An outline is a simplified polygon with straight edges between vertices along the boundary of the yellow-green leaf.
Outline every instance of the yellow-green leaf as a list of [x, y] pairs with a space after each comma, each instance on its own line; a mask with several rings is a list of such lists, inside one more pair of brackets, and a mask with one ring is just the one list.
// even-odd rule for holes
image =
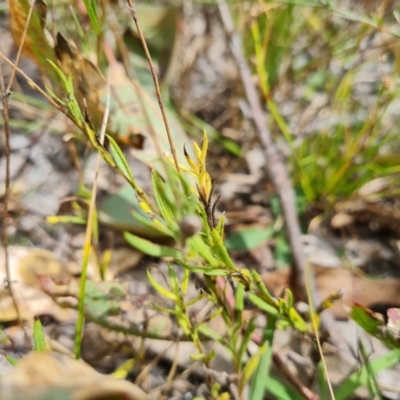
[[157, 282], [151, 274], [149, 268], [147, 271], [147, 276], [149, 280], [149, 281], [154, 288], [156, 290], [163, 296], [172, 300], [175, 302], [179, 301], [178, 300], [177, 296], [175, 295], [171, 292], [165, 289], [162, 285]]
[[124, 236], [128, 243], [138, 250], [148, 255], [155, 257], [171, 257], [177, 259], [181, 259], [181, 252], [173, 248], [159, 245], [150, 241], [139, 237], [129, 233], [125, 231]]
[[243, 371], [243, 377], [246, 383], [248, 381], [254, 373], [260, 362], [261, 357], [267, 349], [267, 343], [264, 343], [258, 350], [249, 360], [246, 364], [246, 365]]
[[38, 318], [35, 318], [34, 322], [33, 331], [33, 337], [34, 351], [39, 352], [46, 352], [47, 348], [45, 336], [41, 322]]

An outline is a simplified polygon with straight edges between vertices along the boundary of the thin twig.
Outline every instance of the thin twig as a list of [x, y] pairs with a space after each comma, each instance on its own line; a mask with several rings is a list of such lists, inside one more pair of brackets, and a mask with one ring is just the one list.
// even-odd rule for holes
[[36, 90], [44, 96], [49, 102], [51, 104], [57, 109], [62, 112], [66, 111], [50, 96], [19, 68], [7, 57], [0, 51], [0, 58], [1, 58], [8, 64], [16, 70], [26, 81], [31, 87], [32, 88]]
[[305, 399], [310, 400], [319, 400], [320, 398], [318, 395], [304, 385], [301, 380], [294, 376], [276, 351], [272, 355], [274, 363], [283, 375], [292, 383]]
[[32, 15], [34, 6], [34, 2], [36, 0], [33, 0], [33, 1], [30, 5], [30, 6], [23, 33], [18, 51], [11, 74], [9, 82], [7, 86], [6, 92], [9, 92], [12, 86], [13, 81], [15, 77], [16, 72], [20, 57], [22, 53], [24, 43], [26, 38], [27, 32]]
[[4, 283], [10, 292], [15, 310], [16, 310], [19, 324], [22, 321], [22, 316], [13, 288], [13, 281], [11, 277], [8, 248], [8, 236], [7, 232], [8, 218], [8, 206], [10, 191], [10, 137], [9, 114], [8, 98], [10, 93], [5, 88], [2, 66], [0, 62], [0, 87], [2, 102], [2, 112], [4, 124], [5, 144], [5, 189], [3, 203], [3, 214], [2, 239], [4, 250], [6, 273], [7, 279]]
[[[148, 127], [150, 136], [153, 141], [155, 147], [159, 158], [163, 161], [163, 153], [161, 147], [157, 138], [156, 132], [150, 117], [148, 109], [145, 104], [143, 93], [143, 89], [138, 85], [137, 79], [131, 79], [131, 82], [137, 96], [137, 97], [141, 111], [143, 114], [147, 127]], [[110, 69], [118, 63], [110, 47], [105, 44], [104, 47], [104, 52], [107, 58], [109, 63]], [[124, 48], [125, 44], [120, 36], [120, 34], [117, 27], [114, 25], [113, 29], [117, 42], [117, 44], [122, 55], [127, 53], [127, 49]], [[128, 77], [130, 78], [129, 73], [133, 68], [128, 57], [123, 57], [123, 62], [122, 64]], [[119, 100], [118, 95], [114, 90], [114, 97]]]
[[[335, 400], [335, 397], [330, 379], [329, 380], [329, 375], [324, 355], [323, 354], [321, 343], [318, 333], [318, 325], [316, 320], [316, 316], [315, 305], [311, 295], [308, 302], [310, 309], [310, 317], [313, 329], [315, 333], [315, 337], [318, 350], [321, 357], [321, 360], [326, 380], [329, 389], [330, 395], [332, 400]], [[305, 281], [308, 292], [310, 291], [310, 279], [308, 279], [311, 275], [311, 271], [307, 275]]]
[[143, 48], [145, 52], [152, 78], [154, 82], [157, 97], [159, 105], [162, 115], [164, 124], [166, 129], [168, 140], [173, 158], [176, 170], [180, 173], [180, 169], [171, 133], [162, 98], [159, 84], [157, 76], [153, 62], [150, 54], [148, 48], [147, 44], [142, 31], [138, 22], [138, 20], [135, 7], [132, 0], [127, 0], [128, 7], [137, 29]]
[[8, 236], [7, 232], [8, 212], [8, 206], [10, 190], [10, 138], [9, 115], [9, 109], [8, 98], [11, 93], [10, 91], [16, 73], [17, 67], [22, 51], [33, 10], [33, 3], [31, 3], [20, 44], [9, 82], [6, 89], [4, 81], [3, 70], [0, 62], [0, 88], [2, 100], [2, 111], [4, 123], [5, 141], [5, 157], [6, 161], [5, 170], [5, 188], [3, 204], [3, 218], [2, 237], [4, 252], [8, 288], [10, 292], [15, 310], [16, 310], [19, 324], [22, 320], [22, 315], [13, 290], [13, 283], [11, 276], [8, 248]]
[[303, 299], [307, 298], [304, 284], [305, 268], [306, 262], [301, 243], [301, 234], [300, 225], [297, 216], [295, 204], [295, 194], [289, 179], [286, 167], [277, 148], [272, 140], [267, 127], [265, 115], [260, 103], [258, 94], [252, 78], [252, 74], [243, 54], [241, 40], [235, 28], [231, 13], [225, 0], [219, 0], [219, 9], [223, 25], [227, 35], [232, 54], [238, 66], [247, 99], [249, 103], [252, 116], [260, 142], [265, 154], [268, 174], [279, 197], [282, 210], [285, 220], [285, 224], [289, 242], [291, 248], [294, 261], [293, 266], [296, 288]]

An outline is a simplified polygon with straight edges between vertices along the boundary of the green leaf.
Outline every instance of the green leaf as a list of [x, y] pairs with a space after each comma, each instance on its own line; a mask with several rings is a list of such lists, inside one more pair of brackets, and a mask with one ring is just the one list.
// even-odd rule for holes
[[83, 0], [86, 9], [93, 28], [96, 34], [96, 35], [100, 35], [101, 32], [96, 10], [96, 0]]
[[78, 103], [74, 94], [74, 90], [73, 86], [72, 77], [70, 74], [67, 78], [61, 70], [55, 63], [50, 60], [48, 61], [56, 73], [59, 78], [62, 87], [65, 92], [66, 97], [68, 100], [66, 103], [69, 113], [70, 113], [75, 124], [81, 129], [83, 128], [83, 123], [84, 119]]
[[250, 392], [250, 399], [255, 400], [260, 400], [264, 399], [264, 393], [266, 389], [265, 385], [266, 377], [270, 376], [269, 372], [272, 358], [272, 349], [277, 320], [276, 316], [269, 314], [268, 316], [266, 325], [263, 330], [262, 339], [262, 343], [268, 343], [268, 348], [261, 355], [259, 364], [257, 365], [257, 369], [251, 381]]
[[355, 303], [352, 307], [350, 314], [350, 317], [367, 332], [378, 339], [384, 343], [389, 347], [394, 348], [400, 348], [400, 341], [397, 336], [393, 332], [392, 330], [387, 328], [385, 324], [380, 319], [376, 317], [372, 311], [365, 307], [359, 304]]
[[[281, 400], [303, 400], [304, 398], [300, 393], [289, 385], [280, 381], [276, 378], [271, 375], [266, 376], [265, 383], [265, 390], [273, 396], [273, 398]], [[327, 397], [323, 397], [324, 400]]]
[[179, 265], [188, 270], [195, 273], [199, 273], [211, 276], [227, 276], [231, 275], [231, 271], [230, 270], [222, 269], [223, 268], [198, 267], [192, 266], [185, 263], [180, 262]]
[[168, 268], [169, 282], [171, 287], [173, 291], [173, 293], [178, 294], [180, 285], [178, 278], [172, 266], [169, 263]]
[[174, 315], [178, 314], [177, 313], [177, 310], [173, 309], [169, 309], [165, 307], [163, 307], [157, 304], [153, 303], [152, 302], [152, 307], [157, 311], [158, 311], [169, 314]]
[[296, 309], [295, 310], [293, 307], [289, 309], [289, 315], [290, 321], [293, 327], [299, 331], [303, 333], [310, 331], [307, 324], [304, 320], [299, 314]]
[[244, 308], [244, 299], [245, 289], [244, 285], [239, 283], [236, 289], [235, 296], [235, 310], [241, 314]]
[[155, 257], [171, 257], [179, 260], [182, 258], [181, 251], [177, 250], [173, 248], [160, 245], [154, 243], [148, 240], [139, 237], [129, 233], [125, 231], [124, 237], [130, 245], [145, 254]]
[[47, 352], [47, 348], [45, 336], [42, 325], [39, 319], [35, 318], [34, 322], [33, 331], [33, 343], [34, 351], [39, 352]]
[[285, 290], [284, 298], [286, 298], [286, 301], [289, 309], [293, 307], [294, 301], [293, 294], [291, 290], [287, 288]]
[[279, 310], [266, 302], [256, 295], [252, 293], [248, 293], [248, 299], [256, 306], [261, 310], [265, 311], [266, 312], [270, 315], [277, 315]]
[[251, 356], [249, 360], [247, 362], [243, 370], [243, 378], [245, 382], [248, 382], [256, 370], [260, 362], [261, 357], [267, 349], [268, 345], [267, 343], [264, 343], [258, 350], [255, 354]]
[[18, 362], [19, 361], [15, 358], [6, 353], [5, 356], [5, 357], [10, 364], [15, 367], [16, 365], [17, 367]]
[[126, 298], [127, 294], [127, 289], [123, 284], [116, 282], [93, 282], [87, 279], [86, 283], [84, 299], [84, 304], [85, 316], [89, 319], [95, 320], [108, 318], [106, 317], [120, 314], [121, 310], [120, 301]]
[[[167, 236], [173, 238], [177, 241], [177, 236], [175, 232], [166, 226], [155, 217], [153, 220], [150, 220], [147, 215], [145, 216], [136, 211], [132, 211], [132, 215], [135, 219], [146, 227], [150, 228], [153, 232], [155, 229], [158, 233], [158, 237]], [[135, 232], [130, 232], [133, 233]]]
[[193, 236], [188, 238], [186, 242], [187, 246], [195, 253], [193, 254], [199, 254], [204, 260], [210, 264], [210, 267], [214, 268], [218, 268], [219, 266], [218, 260], [214, 257], [209, 247], [204, 241], [201, 235], [202, 234], [197, 234]]
[[141, 208], [138, 202], [135, 191], [131, 186], [127, 184], [113, 194], [108, 195], [100, 205], [98, 209], [99, 219], [102, 223], [107, 225], [117, 230], [127, 231], [142, 237], [158, 239], [158, 238], [173, 237], [174, 233], [165, 226], [156, 224]]
[[228, 236], [225, 240], [225, 245], [228, 251], [246, 251], [254, 249], [262, 245], [269, 239], [273, 236], [275, 230], [271, 227], [263, 229], [253, 228], [245, 229], [238, 231]]
[[188, 269], [184, 269], [183, 272], [182, 287], [182, 292], [184, 296], [187, 292], [190, 278], [190, 272]]
[[329, 397], [328, 386], [322, 361], [319, 361], [317, 367], [317, 377], [320, 395], [321, 395], [321, 398], [327, 398]]
[[358, 344], [359, 350], [362, 360], [361, 362], [366, 369], [368, 378], [367, 382], [367, 386], [369, 391], [369, 395], [371, 399], [382, 400], [382, 396], [380, 392], [379, 386], [376, 375], [373, 370], [370, 363], [370, 359], [363, 343], [362, 340], [358, 339]]
[[176, 302], [178, 301], [178, 297], [176, 295], [169, 291], [165, 289], [162, 285], [157, 282], [151, 274], [149, 269], [147, 269], [147, 276], [151, 284], [159, 293], [165, 297], [170, 299]]
[[118, 168], [121, 170], [128, 181], [132, 183], [135, 188], [137, 185], [133, 176], [129, 165], [124, 154], [123, 153], [118, 144], [110, 135], [106, 135], [110, 143], [110, 150], [113, 158]]
[[291, 250], [289, 245], [285, 237], [281, 234], [277, 236], [275, 244], [275, 259], [277, 263], [278, 268], [282, 268], [287, 266], [288, 264], [289, 266], [292, 261]]
[[[349, 376], [339, 385], [335, 391], [335, 400], [346, 400], [350, 396], [354, 394], [358, 387], [367, 384], [369, 375], [366, 366], [363, 367], [356, 371], [355, 371]], [[400, 350], [396, 349], [370, 362], [370, 367], [375, 375], [382, 370], [390, 368], [400, 362]]]
[[213, 241], [214, 246], [213, 247], [214, 252], [217, 254], [220, 259], [228, 268], [233, 270], [235, 271], [239, 271], [239, 269], [235, 266], [230, 257], [224, 244], [221, 235], [220, 237], [220, 232], [215, 228], [211, 230], [211, 234]]
[[350, 317], [366, 331], [371, 334], [375, 336], [378, 334], [382, 334], [380, 328], [383, 324], [381, 320], [374, 316], [373, 312], [367, 308], [363, 306], [355, 304], [352, 308], [350, 313]]
[[242, 336], [242, 340], [238, 353], [238, 358], [239, 362], [242, 362], [243, 358], [244, 355], [247, 349], [249, 343], [251, 339], [252, 335], [256, 328], [255, 318], [251, 318], [248, 323]]
[[204, 361], [206, 358], [206, 354], [200, 353], [196, 353], [198, 354], [191, 354], [190, 357], [191, 361]]
[[46, 222], [50, 224], [65, 224], [70, 223], [75, 224], [84, 225], [87, 223], [87, 219], [78, 216], [60, 215], [58, 216], [49, 216], [46, 218]]
[[275, 307], [279, 304], [277, 304], [277, 300], [271, 295], [263, 282], [262, 283], [261, 277], [253, 268], [250, 273], [257, 288], [263, 296], [264, 300], [274, 307]]
[[168, 200], [168, 195], [167, 191], [169, 186], [165, 185], [157, 171], [153, 170], [152, 173], [152, 185], [155, 198], [160, 211], [162, 216], [165, 220], [169, 226], [174, 222], [176, 222], [174, 213], [172, 209], [171, 204]]
[[208, 326], [204, 324], [202, 324], [198, 326], [198, 331], [209, 338], [213, 340], [217, 341], [228, 348], [230, 351], [230, 346], [224, 338], [219, 334]]

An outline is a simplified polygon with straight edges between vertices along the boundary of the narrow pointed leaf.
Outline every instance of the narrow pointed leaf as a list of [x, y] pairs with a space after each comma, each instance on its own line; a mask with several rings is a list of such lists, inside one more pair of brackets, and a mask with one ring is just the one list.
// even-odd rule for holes
[[110, 135], [107, 135], [107, 139], [109, 140], [110, 144], [110, 150], [114, 160], [119, 169], [121, 170], [126, 178], [129, 182], [134, 182], [136, 187], [136, 183], [133, 176], [129, 165], [124, 154], [123, 153], [118, 144]]
[[39, 352], [46, 352], [47, 348], [45, 336], [41, 322], [38, 318], [35, 318], [34, 323], [33, 329], [33, 333], [34, 351]]
[[90, 0], [83, 0], [84, 4], [90, 20], [93, 28], [96, 34], [96, 35], [100, 35], [101, 32], [96, 10], [96, 1]]
[[248, 295], [248, 299], [256, 306], [260, 309], [272, 315], [276, 315], [278, 314], [278, 310], [269, 304], [267, 303], [259, 297], [252, 293], [249, 293]]
[[208, 136], [206, 131], [204, 128], [203, 133], [203, 142], [201, 154], [201, 160], [204, 164], [205, 163], [208, 149]]
[[153, 170], [151, 176], [154, 195], [159, 209], [163, 218], [169, 226], [175, 222], [175, 218], [174, 213], [168, 200], [168, 195], [167, 193], [168, 187], [163, 183], [161, 178], [157, 171]]
[[218, 230], [214, 228], [211, 232], [211, 233], [213, 240], [214, 246], [214, 250], [215, 252], [223, 263], [229, 268], [235, 271], [238, 271], [238, 269], [234, 264], [231, 259], [224, 245], [222, 237], [220, 235]]
[[154, 288], [156, 290], [162, 295], [165, 297], [170, 299], [176, 302], [178, 299], [176, 295], [169, 291], [165, 289], [162, 285], [157, 282], [151, 274], [149, 268], [147, 271], [147, 276], [149, 280], [149, 281]]
[[124, 236], [128, 243], [138, 250], [148, 255], [155, 257], [170, 257], [178, 259], [182, 258], [181, 257], [181, 252], [173, 248], [159, 245], [152, 242], [129, 233], [125, 231]]

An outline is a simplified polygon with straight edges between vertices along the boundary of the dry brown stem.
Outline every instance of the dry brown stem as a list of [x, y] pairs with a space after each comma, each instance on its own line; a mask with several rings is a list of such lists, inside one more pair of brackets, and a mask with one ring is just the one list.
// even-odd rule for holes
[[160, 110], [162, 114], [164, 124], [166, 129], [168, 140], [176, 169], [179, 173], [180, 169], [169, 125], [165, 110], [164, 104], [161, 95], [161, 93], [157, 75], [155, 69], [143, 32], [140, 27], [137, 16], [135, 6], [132, 0], [127, 0], [128, 7], [140, 38], [143, 48], [145, 52], [149, 67], [155, 87]]
[[3, 214], [2, 237], [4, 251], [7, 280], [4, 284], [9, 289], [13, 302], [14, 307], [17, 312], [18, 318], [18, 322], [22, 322], [22, 315], [13, 290], [13, 282], [11, 276], [8, 248], [8, 235], [7, 231], [8, 219], [8, 206], [10, 191], [10, 138], [9, 115], [8, 99], [10, 92], [6, 90], [1, 63], [0, 64], [0, 87], [2, 102], [2, 112], [4, 125], [5, 143], [5, 157], [6, 161], [5, 166], [5, 188], [3, 202]]
[[229, 7], [224, 0], [219, 0], [219, 9], [223, 25], [227, 35], [232, 54], [238, 66], [245, 93], [250, 106], [251, 114], [259, 140], [264, 151], [266, 160], [266, 166], [268, 174], [279, 197], [281, 206], [285, 219], [286, 230], [291, 248], [294, 261], [293, 266], [295, 285], [299, 295], [304, 299], [307, 299], [305, 288], [304, 278], [306, 262], [301, 243], [301, 236], [300, 225], [297, 216], [295, 205], [295, 195], [288, 174], [287, 169], [283, 161], [279, 151], [273, 141], [267, 127], [265, 115], [260, 103], [258, 94], [252, 78], [252, 74], [243, 54], [241, 39], [236, 31]]

